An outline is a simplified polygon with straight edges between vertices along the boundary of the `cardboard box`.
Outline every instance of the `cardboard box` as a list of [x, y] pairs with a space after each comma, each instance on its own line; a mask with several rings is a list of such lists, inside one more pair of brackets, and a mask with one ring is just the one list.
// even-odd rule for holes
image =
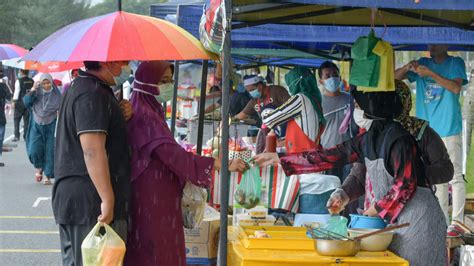
[[200, 226], [194, 229], [185, 229], [186, 255], [187, 258], [217, 258], [218, 241], [219, 237], [218, 231], [219, 232], [220, 221], [218, 217], [213, 218], [204, 219]]
[[201, 258], [205, 259], [212, 258], [216, 258], [217, 256], [217, 248], [218, 250], [216, 243], [210, 242], [208, 243], [185, 243], [186, 247], [186, 258]]

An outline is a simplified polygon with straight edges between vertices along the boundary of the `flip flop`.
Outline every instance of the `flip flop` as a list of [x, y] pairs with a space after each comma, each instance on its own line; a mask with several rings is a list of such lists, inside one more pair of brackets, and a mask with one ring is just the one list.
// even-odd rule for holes
[[51, 183], [50, 179], [45, 179], [43, 182], [44, 185], [52, 185], [52, 181]]
[[37, 182], [41, 182], [42, 178], [43, 178], [42, 174], [36, 173], [35, 174], [35, 178]]

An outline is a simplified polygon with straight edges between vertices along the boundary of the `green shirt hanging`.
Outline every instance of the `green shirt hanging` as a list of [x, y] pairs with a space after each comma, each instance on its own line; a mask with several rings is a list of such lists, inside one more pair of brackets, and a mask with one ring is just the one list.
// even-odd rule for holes
[[372, 87], [377, 87], [379, 79], [380, 71], [380, 57], [373, 52], [373, 50], [380, 38], [375, 37], [375, 33], [372, 29], [368, 36], [363, 36], [358, 38], [355, 43], [351, 50], [351, 54], [353, 61], [351, 69], [350, 78], [350, 84], [357, 86]]

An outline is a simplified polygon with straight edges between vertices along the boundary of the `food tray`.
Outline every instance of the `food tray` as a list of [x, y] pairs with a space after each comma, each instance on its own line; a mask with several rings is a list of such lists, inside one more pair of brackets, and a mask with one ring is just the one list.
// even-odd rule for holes
[[[239, 240], [244, 248], [249, 249], [281, 250], [309, 250], [314, 251], [314, 243], [312, 239], [307, 237], [305, 228], [297, 227], [275, 226], [241, 226], [239, 229]], [[265, 231], [271, 238], [253, 238], [255, 231]]]

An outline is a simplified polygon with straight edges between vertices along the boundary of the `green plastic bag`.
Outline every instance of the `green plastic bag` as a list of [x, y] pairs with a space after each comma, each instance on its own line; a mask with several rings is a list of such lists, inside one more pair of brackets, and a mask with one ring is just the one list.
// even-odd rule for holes
[[368, 36], [362, 36], [357, 39], [353, 46], [351, 50], [351, 55], [353, 59], [350, 75], [349, 83], [356, 86], [373, 87], [377, 87], [380, 73], [380, 56], [379, 56], [372, 52], [379, 40], [375, 35], [373, 29]]
[[243, 177], [234, 195], [234, 198], [237, 204], [241, 206], [246, 209], [251, 209], [258, 205], [260, 201], [261, 191], [261, 182], [260, 171], [258, 166], [252, 166], [250, 169], [243, 173]]
[[[81, 246], [83, 265], [86, 266], [120, 266], [122, 265], [126, 249], [124, 241], [120, 237], [110, 226], [106, 224], [102, 225], [97, 223], [83, 241]], [[102, 235], [100, 230], [103, 226], [105, 229], [105, 234]]]
[[334, 233], [341, 235], [347, 236], [348, 234], [348, 226], [347, 228], [348, 220], [344, 216], [336, 215], [331, 215], [331, 216], [328, 221], [323, 228]]

